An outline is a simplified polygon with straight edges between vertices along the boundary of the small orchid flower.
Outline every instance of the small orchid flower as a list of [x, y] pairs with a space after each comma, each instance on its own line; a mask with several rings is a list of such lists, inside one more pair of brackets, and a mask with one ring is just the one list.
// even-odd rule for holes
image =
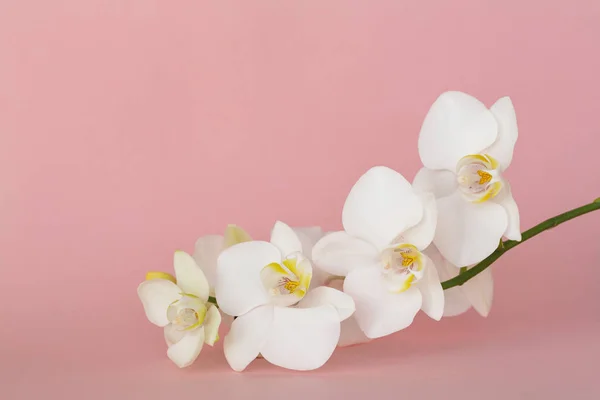
[[223, 251], [218, 260], [216, 296], [220, 307], [223, 312], [237, 317], [232, 324], [231, 329], [224, 340], [224, 350], [227, 361], [234, 370], [242, 371], [260, 354], [271, 363], [285, 368], [297, 370], [312, 370], [320, 367], [329, 359], [335, 348], [340, 334], [340, 323], [354, 312], [354, 303], [351, 297], [334, 289], [322, 286], [311, 290], [312, 268], [311, 261], [302, 254], [302, 243], [293, 229], [281, 222], [276, 222], [271, 234], [271, 242], [255, 241], [238, 244]]
[[165, 338], [168, 346], [167, 356], [180, 368], [186, 367], [192, 364], [199, 355], [204, 343], [212, 346], [218, 339], [218, 330], [221, 320], [221, 316], [215, 305], [208, 303], [209, 291], [209, 285], [201, 269], [190, 255], [182, 251], [176, 251], [174, 255], [174, 268], [176, 277], [164, 272], [151, 272], [146, 276], [147, 280], [138, 286], [138, 295], [142, 303], [148, 320], [159, 327], [164, 327]]
[[489, 110], [483, 103], [471, 96], [460, 92], [445, 92], [435, 101], [424, 120], [419, 137], [419, 153], [424, 166], [415, 177], [413, 184], [416, 189], [433, 192], [437, 200], [438, 218], [435, 236], [433, 241], [443, 256], [453, 264], [461, 267], [475, 264], [495, 251], [502, 236], [515, 240], [521, 240], [518, 208], [512, 196], [510, 187], [503, 174], [511, 162], [518, 133], [515, 110], [509, 97], [500, 98]]
[[313, 248], [313, 261], [330, 274], [346, 277], [343, 286], [344, 292], [352, 296], [356, 304], [355, 318], [362, 331], [370, 338], [378, 338], [409, 327], [420, 308], [432, 318], [438, 320], [442, 317], [444, 297], [436, 269], [432, 261], [422, 252], [433, 240], [436, 222], [435, 198], [429, 193], [417, 194], [402, 175], [386, 167], [374, 167], [365, 173], [352, 188], [346, 200], [342, 215], [344, 230], [326, 235]]
[[[338, 346], [344, 347], [371, 341], [364, 334], [360, 328], [354, 316], [352, 316], [341, 322], [341, 331]], [[324, 235], [322, 228], [314, 225], [313, 227], [296, 227], [292, 228], [297, 235], [301, 242], [304, 253], [312, 255], [312, 250], [315, 245]], [[314, 288], [321, 286], [327, 286], [343, 292], [343, 277], [335, 276], [328, 273], [313, 262], [313, 276], [311, 282], [311, 287]]]
[[[477, 275], [461, 285], [448, 289], [444, 291], [445, 299], [445, 303], [443, 317], [457, 316], [467, 311], [472, 307], [483, 317], [487, 317], [491, 309], [493, 297], [493, 287], [492, 268], [488, 267]], [[460, 273], [460, 269], [445, 259], [434, 245], [431, 245], [424, 251], [434, 262], [437, 268], [440, 279], [444, 281], [454, 278]]]

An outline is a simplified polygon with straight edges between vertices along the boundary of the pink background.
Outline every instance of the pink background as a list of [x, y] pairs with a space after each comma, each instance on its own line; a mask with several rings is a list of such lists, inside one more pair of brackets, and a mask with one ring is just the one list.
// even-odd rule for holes
[[166, 357], [161, 331], [146, 321], [135, 290], [147, 270], [170, 270], [173, 249], [191, 250], [198, 235], [222, 232], [226, 223], [238, 223], [258, 238], [265, 237], [276, 218], [293, 225], [319, 224], [329, 229], [340, 228], [340, 210], [350, 186], [365, 169], [378, 163], [396, 168], [411, 180], [420, 165], [416, 149], [418, 129], [430, 105], [445, 89], [464, 90], [488, 103], [510, 94], [517, 109], [521, 135], [509, 175], [521, 212], [523, 228], [600, 196], [598, 159], [600, 100], [600, 3], [596, 1], [455, 0], [315, 1], [1, 0], [0, 5], [0, 377], [0, 398], [154, 399], [187, 396], [274, 396], [294, 399], [319, 393], [347, 398], [537, 398], [598, 398], [597, 378], [600, 338], [600, 212], [571, 222], [510, 252], [495, 265], [496, 299], [488, 320], [473, 313], [436, 323], [421, 316], [410, 329], [368, 345], [339, 350], [324, 368], [314, 373], [289, 373], [258, 360], [242, 375], [230, 371], [219, 348], [205, 352], [193, 367], [179, 371]]

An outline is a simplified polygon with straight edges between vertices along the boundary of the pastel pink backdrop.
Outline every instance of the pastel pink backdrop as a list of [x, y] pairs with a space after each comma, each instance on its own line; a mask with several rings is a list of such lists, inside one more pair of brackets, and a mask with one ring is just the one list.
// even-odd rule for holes
[[451, 1], [182, 1], [132, 0], [4, 1], [0, 3], [0, 292], [0, 397], [7, 399], [56, 398], [169, 398], [173, 396], [278, 396], [297, 398], [317, 393], [348, 398], [406, 396], [457, 398], [597, 398], [596, 372], [599, 366], [600, 212], [548, 232], [506, 255], [495, 265], [496, 295], [491, 315], [486, 320], [473, 313], [436, 323], [421, 316], [409, 330], [367, 345], [339, 350], [322, 370], [308, 374], [284, 371], [259, 360], [241, 375], [230, 371], [219, 348], [204, 352], [195, 366], [180, 371], [166, 358], [161, 330], [147, 323], [135, 291], [147, 270], [170, 270], [173, 250], [180, 248], [190, 251], [197, 236], [222, 232], [227, 223], [239, 224], [258, 238], [265, 238], [277, 218], [293, 225], [319, 224], [328, 229], [340, 228], [340, 210], [350, 186], [370, 165], [388, 165], [412, 179], [420, 164], [416, 148], [418, 131], [429, 106], [442, 91], [463, 90], [489, 103], [509, 94], [517, 108], [520, 136], [509, 175], [521, 212], [523, 228], [600, 196], [598, 159], [600, 100], [600, 3], [594, 1], [455, 0]]

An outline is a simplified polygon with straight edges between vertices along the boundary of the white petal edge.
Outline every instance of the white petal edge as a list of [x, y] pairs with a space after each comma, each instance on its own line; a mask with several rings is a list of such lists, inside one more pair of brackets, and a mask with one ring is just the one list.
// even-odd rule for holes
[[334, 276], [321, 268], [317, 264], [313, 262], [313, 273], [312, 278], [310, 284], [310, 288], [314, 288], [326, 285]]
[[310, 308], [291, 308], [275, 307], [273, 325], [267, 340], [260, 352], [267, 361], [284, 368], [301, 371], [313, 370], [322, 366], [329, 359], [337, 345], [340, 335], [340, 329], [339, 314], [335, 307], [326, 305]]
[[251, 236], [244, 230], [240, 227], [233, 224], [229, 224], [226, 229], [224, 234], [223, 241], [223, 247], [228, 248], [236, 244], [245, 242], [252, 241]]
[[415, 225], [423, 218], [423, 207], [421, 201], [412, 188], [411, 184], [399, 173], [387, 167], [378, 166], [370, 169], [360, 177], [351, 190], [346, 200], [342, 213], [342, 220], [345, 231], [352, 236], [360, 238], [372, 244], [380, 250], [390, 244], [392, 240], [407, 229]]
[[299, 303], [297, 308], [309, 308], [324, 305], [329, 305], [334, 307], [337, 311], [339, 315], [339, 322], [343, 321], [350, 317], [355, 312], [355, 305], [352, 297], [340, 291], [330, 287], [322, 286], [309, 291]]
[[500, 239], [504, 233], [508, 225], [507, 213], [502, 206], [489, 201], [479, 204], [474, 204], [467, 201], [456, 191], [453, 195], [438, 199], [438, 220], [434, 243], [444, 258], [454, 265], [461, 266], [466, 266], [475, 264], [487, 257], [498, 247]]
[[340, 231], [327, 234], [320, 240], [316, 244], [313, 248], [312, 255], [312, 261], [323, 270], [331, 274], [341, 276], [345, 276], [354, 269], [373, 265], [379, 263], [379, 252], [376, 247], [364, 240], [350, 235], [344, 231]]
[[344, 280], [344, 292], [353, 297], [356, 306], [355, 317], [361, 329], [367, 337], [373, 339], [385, 336], [403, 329], [409, 326], [422, 305], [422, 296], [419, 289], [412, 287], [401, 293], [390, 293], [384, 284], [380, 267], [371, 267], [354, 270]]
[[413, 180], [413, 187], [416, 192], [428, 192], [433, 193], [436, 198], [439, 198], [447, 196], [453, 193], [458, 187], [456, 173], [445, 170], [434, 170], [423, 167], [418, 172]]
[[284, 258], [289, 255], [294, 253], [303, 252], [302, 243], [292, 228], [286, 224], [278, 220], [274, 225], [274, 226], [271, 232], [271, 236], [270, 240], [272, 244], [279, 248]]
[[198, 297], [205, 303], [208, 299], [210, 290], [208, 282], [201, 268], [196, 263], [193, 257], [183, 251], [176, 251], [174, 254], [174, 269], [178, 287], [185, 293], [192, 294]]
[[311, 227], [294, 227], [292, 228], [295, 233], [300, 241], [303, 253], [308, 256], [312, 253], [312, 249], [317, 242], [322, 238], [324, 234], [320, 226], [313, 226]]
[[498, 160], [501, 168], [505, 171], [512, 162], [514, 147], [518, 138], [518, 128], [515, 110], [512, 102], [509, 97], [502, 97], [493, 104], [490, 110], [496, 119], [498, 126], [498, 135], [495, 142], [487, 149], [483, 151]]
[[205, 317], [204, 325], [205, 333], [205, 343], [212, 347], [219, 337], [218, 333], [221, 322], [221, 315], [216, 306], [211, 304], [208, 308]]
[[451, 317], [460, 315], [464, 313], [469, 310], [472, 306], [470, 302], [465, 295], [460, 289], [460, 287], [454, 287], [444, 291], [445, 299], [445, 303], [443, 317]]
[[462, 92], [452, 91], [444, 93], [434, 102], [425, 118], [419, 135], [418, 146], [420, 157], [425, 167], [432, 169], [443, 169], [454, 171], [459, 160], [466, 155], [478, 154], [484, 149], [490, 146], [497, 138], [497, 124], [496, 119], [490, 110], [481, 102], [474, 97]]
[[493, 281], [491, 267], [488, 267], [460, 287], [463, 293], [467, 298], [475, 310], [483, 317], [487, 317], [491, 309], [493, 297]]
[[433, 240], [437, 224], [437, 205], [435, 197], [432, 193], [423, 193], [418, 195], [421, 198], [423, 206], [423, 217], [419, 223], [406, 231], [402, 234], [403, 242], [412, 244], [421, 250], [427, 248]]
[[165, 341], [168, 347], [169, 347], [178, 342], [186, 335], [186, 332], [179, 329], [174, 325], [172, 324], [168, 324], [168, 325], [164, 327], [164, 333]]
[[268, 242], [252, 241], [238, 244], [228, 248], [221, 253], [218, 259], [216, 295], [219, 306], [222, 312], [235, 316], [241, 315], [256, 307], [269, 303], [271, 298], [263, 284], [260, 277], [261, 270], [269, 263], [281, 263], [281, 254], [278, 248]]
[[224, 339], [224, 353], [227, 361], [232, 369], [239, 372], [244, 370], [259, 354], [272, 328], [274, 315], [274, 306], [266, 305], [254, 309], [247, 313], [235, 319], [232, 324], [229, 332]]
[[438, 321], [442, 318], [444, 310], [444, 291], [441, 285], [437, 270], [432, 260], [425, 254], [423, 256], [425, 260], [425, 269], [423, 277], [416, 285], [421, 292], [422, 298], [422, 302], [421, 309], [431, 318]]
[[504, 233], [505, 237], [511, 240], [522, 241], [522, 236], [520, 226], [520, 216], [518, 207], [513, 197], [511, 188], [508, 182], [504, 179], [503, 183], [503, 187], [499, 194], [491, 200], [494, 202], [501, 205], [506, 211], [508, 218], [508, 225]]
[[366, 343], [371, 341], [371, 339], [367, 337], [361, 329], [355, 317], [352, 316], [341, 323], [341, 329], [340, 338], [338, 342], [338, 347], [346, 347], [359, 344]]
[[180, 368], [184, 368], [190, 366], [198, 357], [203, 347], [205, 334], [204, 327], [200, 327], [189, 332], [176, 343], [169, 347], [167, 353], [168, 358], [176, 364]]
[[[353, 315], [351, 317], [344, 320], [341, 324], [341, 329], [340, 338], [338, 342], [338, 347], [345, 347], [368, 342], [371, 340], [363, 333]], [[329, 286], [340, 291], [343, 291], [343, 279], [334, 279], [329, 282]]]
[[[443, 291], [444, 297], [444, 306], [443, 317], [450, 317], [459, 315], [465, 312], [471, 308], [471, 304], [459, 287], [454, 287]], [[453, 265], [443, 258], [438, 249], [433, 245], [425, 249], [425, 254], [431, 259], [436, 267], [440, 281], [442, 282], [453, 278], [458, 275], [460, 269]]]
[[142, 282], [138, 287], [137, 291], [147, 317], [149, 321], [158, 326], [163, 327], [169, 324], [167, 316], [167, 310], [170, 304], [181, 298], [181, 289], [171, 281], [163, 279], [153, 279]]
[[216, 283], [216, 278], [217, 260], [219, 255], [224, 248], [224, 237], [219, 235], [207, 235], [197, 239], [194, 250], [193, 257], [197, 265], [202, 269], [210, 287], [210, 294], [214, 295], [214, 287]]

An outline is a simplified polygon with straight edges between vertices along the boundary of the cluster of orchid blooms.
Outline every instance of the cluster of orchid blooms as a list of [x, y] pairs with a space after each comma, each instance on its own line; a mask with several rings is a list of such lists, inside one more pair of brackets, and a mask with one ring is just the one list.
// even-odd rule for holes
[[223, 341], [225, 357], [233, 370], [242, 371], [260, 355], [270, 363], [293, 370], [312, 370], [320, 367], [329, 359], [336, 347], [359, 343], [392, 334], [408, 327], [420, 309], [434, 320], [460, 314], [472, 307], [486, 317], [491, 307], [493, 288], [491, 269], [486, 269], [464, 284], [444, 291], [440, 282], [452, 278], [481, 261], [497, 249], [500, 239], [521, 240], [518, 209], [503, 173], [510, 164], [518, 133], [514, 108], [509, 97], [500, 98], [490, 109], [474, 97], [460, 92], [445, 92], [435, 101], [422, 124], [418, 145], [423, 166], [411, 184], [398, 172], [382, 166], [372, 168], [359, 178], [348, 194], [342, 213], [343, 231], [323, 233], [319, 227], [292, 228], [282, 222], [275, 222], [269, 242], [252, 240], [246, 232], [234, 225], [227, 227], [224, 236], [211, 235], [198, 238], [193, 256], [178, 250], [174, 257], [174, 275], [162, 272], [149, 272], [137, 290], [149, 322], [164, 328], [168, 357], [179, 367], [189, 366], [197, 359], [204, 344], [213, 345], [219, 338], [218, 331], [222, 321], [230, 327]]

